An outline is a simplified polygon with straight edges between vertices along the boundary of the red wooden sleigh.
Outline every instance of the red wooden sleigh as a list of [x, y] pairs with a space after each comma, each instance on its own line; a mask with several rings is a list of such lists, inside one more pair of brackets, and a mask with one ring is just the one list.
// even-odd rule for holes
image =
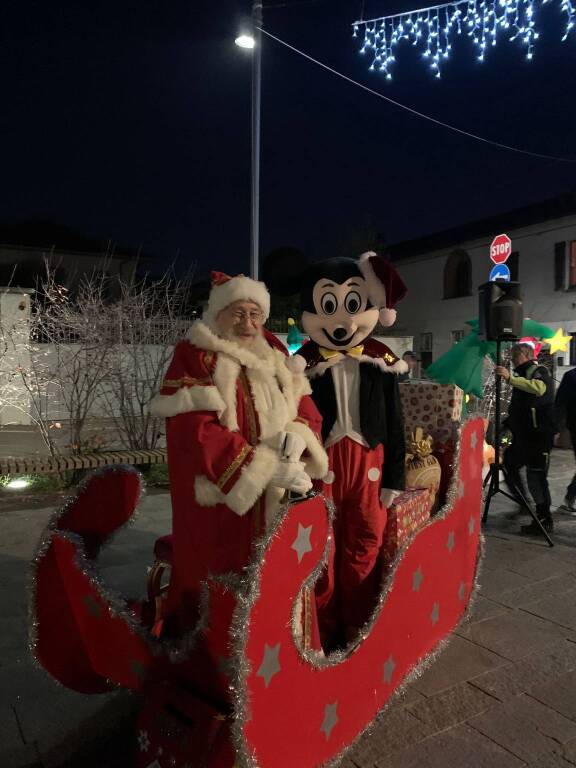
[[260, 542], [246, 578], [219, 579], [207, 584], [203, 622], [192, 635], [160, 642], [141, 620], [141, 606], [110, 594], [99, 578], [96, 564], [99, 551], [109, 537], [132, 517], [140, 492], [140, 476], [129, 468], [115, 469], [92, 476], [76, 498], [54, 517], [46, 530], [35, 561], [33, 647], [38, 660], [58, 681], [79, 692], [99, 693], [118, 685], [146, 693], [137, 732], [137, 765], [145, 768], [259, 766], [263, 768], [310, 768], [327, 764], [350, 746], [386, 706], [392, 696], [416, 675], [447, 639], [464, 616], [474, 587], [479, 554], [483, 420], [474, 418], [461, 427], [447, 502], [436, 516], [399, 552], [375, 612], [354, 646], [327, 657], [306, 649], [299, 634], [299, 597], [320, 571], [328, 537], [329, 515], [323, 496], [288, 505], [272, 534]]

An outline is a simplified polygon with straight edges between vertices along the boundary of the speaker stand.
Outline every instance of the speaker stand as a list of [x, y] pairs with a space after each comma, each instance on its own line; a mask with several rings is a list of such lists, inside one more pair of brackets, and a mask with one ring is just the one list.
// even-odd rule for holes
[[[528, 513], [539, 527], [550, 547], [554, 546], [553, 542], [548, 533], [520, 490], [516, 488], [517, 498], [500, 487], [500, 468], [507, 480], [505, 468], [500, 466], [500, 445], [501, 427], [500, 423], [501, 413], [501, 394], [502, 380], [501, 376], [496, 376], [495, 389], [495, 449], [494, 462], [490, 467], [489, 472], [484, 481], [483, 488], [489, 483], [482, 519], [482, 523], [486, 523], [492, 498], [499, 493], [517, 503]], [[501, 366], [501, 339], [497, 339], [496, 364]]]

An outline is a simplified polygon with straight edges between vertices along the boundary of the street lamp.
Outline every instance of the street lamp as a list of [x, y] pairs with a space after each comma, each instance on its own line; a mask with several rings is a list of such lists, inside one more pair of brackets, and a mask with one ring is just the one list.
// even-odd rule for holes
[[246, 34], [242, 34], [235, 39], [235, 44], [242, 48], [251, 49], [255, 48], [255, 38], [251, 35]]
[[261, 78], [261, 27], [263, 20], [262, 0], [253, 0], [252, 11], [252, 27], [251, 34], [243, 33], [236, 38], [235, 43], [240, 47], [247, 49], [253, 49], [252, 68], [252, 89], [251, 144], [252, 148], [251, 155], [251, 247], [250, 274], [253, 279], [258, 279], [259, 269], [259, 203], [260, 169]]

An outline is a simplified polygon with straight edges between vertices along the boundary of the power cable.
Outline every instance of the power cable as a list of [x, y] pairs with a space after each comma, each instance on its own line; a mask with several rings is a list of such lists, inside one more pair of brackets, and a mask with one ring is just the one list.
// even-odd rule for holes
[[427, 115], [386, 96], [381, 93], [370, 88], [321, 62], [264, 29], [259, 27], [260, 31], [266, 36], [326, 70], [346, 81], [397, 107], [423, 119], [467, 137], [498, 148], [537, 158], [567, 163], [576, 163], [576, 159], [555, 156], [533, 152], [491, 140], [466, 131]]

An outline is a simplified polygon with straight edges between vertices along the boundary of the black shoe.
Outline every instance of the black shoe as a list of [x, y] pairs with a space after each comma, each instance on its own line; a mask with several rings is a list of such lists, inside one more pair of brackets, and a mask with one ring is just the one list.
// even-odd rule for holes
[[[542, 533], [540, 526], [534, 520], [528, 525], [521, 526], [521, 533], [525, 535], [541, 535]], [[553, 533], [553, 521], [551, 517], [547, 517], [539, 520], [542, 526], [547, 533]]]

